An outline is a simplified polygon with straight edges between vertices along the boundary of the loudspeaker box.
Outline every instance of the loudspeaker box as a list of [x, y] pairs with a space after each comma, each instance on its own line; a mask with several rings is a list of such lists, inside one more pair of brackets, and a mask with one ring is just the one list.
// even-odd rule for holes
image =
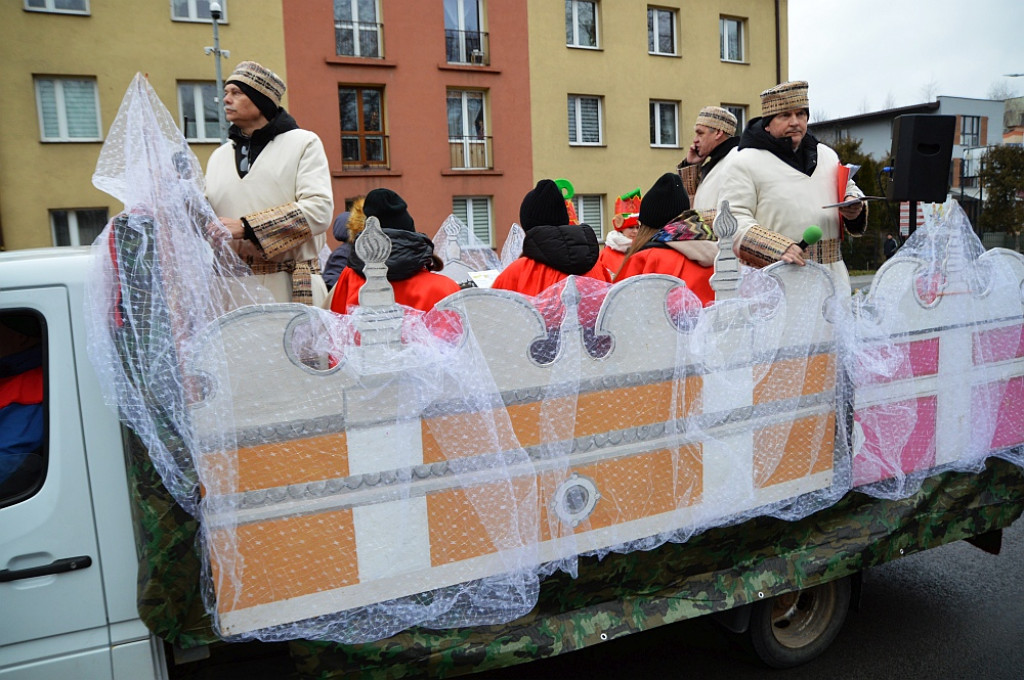
[[893, 178], [887, 190], [887, 199], [897, 201], [944, 202], [948, 193], [950, 168], [955, 129], [955, 115], [907, 114], [894, 118], [891, 150], [893, 170]]

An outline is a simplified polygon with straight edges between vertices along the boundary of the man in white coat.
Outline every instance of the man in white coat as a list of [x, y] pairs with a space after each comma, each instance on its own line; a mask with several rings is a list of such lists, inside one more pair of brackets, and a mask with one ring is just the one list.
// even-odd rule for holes
[[704, 222], [711, 225], [718, 207], [718, 196], [725, 173], [717, 171], [726, 165], [725, 160], [738, 145], [739, 140], [736, 136], [737, 119], [729, 110], [716, 106], [705, 106], [699, 111], [694, 127], [694, 138], [684, 159], [677, 167], [684, 186], [691, 200], [691, 208], [698, 212]]
[[318, 254], [325, 244], [325, 233], [333, 218], [333, 199], [328, 161], [321, 141], [315, 133], [299, 128], [295, 120], [280, 106], [286, 85], [275, 73], [253, 61], [243, 61], [225, 81], [223, 103], [227, 120], [232, 123], [229, 132], [230, 141], [213, 152], [207, 166], [206, 195], [219, 219], [230, 236], [232, 246], [255, 275], [255, 280], [269, 290], [276, 301], [319, 305], [326, 299], [327, 291], [321, 275]]
[[[864, 232], [867, 216], [861, 191], [852, 180], [840, 181], [843, 176], [838, 155], [807, 132], [809, 112], [808, 83], [794, 80], [761, 92], [762, 117], [750, 121], [726, 170], [719, 199], [728, 200], [739, 225], [734, 250], [742, 262], [759, 267], [780, 260], [801, 265], [809, 258], [827, 267], [834, 275], [838, 292], [850, 292], [849, 276], [842, 258], [840, 246], [844, 228], [855, 236]], [[822, 240], [805, 250], [799, 247], [805, 228], [818, 225], [822, 231]], [[853, 201], [846, 207], [824, 207], [842, 201]]]

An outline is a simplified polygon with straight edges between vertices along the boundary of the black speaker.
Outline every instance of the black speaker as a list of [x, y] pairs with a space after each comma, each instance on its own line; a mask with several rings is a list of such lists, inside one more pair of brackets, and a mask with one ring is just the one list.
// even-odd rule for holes
[[893, 176], [886, 193], [889, 200], [898, 201], [944, 202], [948, 193], [951, 160], [955, 129], [955, 115], [907, 114], [894, 118], [891, 150], [893, 170]]

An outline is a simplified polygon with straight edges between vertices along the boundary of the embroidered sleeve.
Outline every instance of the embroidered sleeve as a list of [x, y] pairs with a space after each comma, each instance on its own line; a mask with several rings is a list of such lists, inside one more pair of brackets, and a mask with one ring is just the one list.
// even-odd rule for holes
[[785, 252], [795, 241], [784, 236], [755, 224], [748, 229], [739, 243], [737, 254], [741, 261], [753, 267], [760, 268], [779, 261]]
[[700, 164], [693, 164], [680, 167], [679, 172], [684, 187], [692, 202], [700, 182]]
[[295, 203], [290, 203], [260, 211], [244, 216], [245, 220], [252, 228], [266, 257], [271, 258], [281, 253], [298, 246], [312, 238], [312, 232], [304, 215]]

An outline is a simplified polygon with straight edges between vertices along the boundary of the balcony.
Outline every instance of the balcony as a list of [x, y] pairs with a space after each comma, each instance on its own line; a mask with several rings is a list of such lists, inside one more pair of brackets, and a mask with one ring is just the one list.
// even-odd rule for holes
[[379, 59], [383, 59], [383, 29], [382, 24], [371, 22], [335, 21], [336, 50], [337, 56], [357, 57]]
[[446, 29], [446, 57], [448, 63], [457, 64], [464, 64], [478, 66], [490, 66], [489, 49], [489, 33], [476, 31], [463, 31]]
[[376, 133], [357, 134], [353, 133], [342, 133], [342, 166], [344, 171], [386, 170], [390, 169], [389, 158], [389, 136]]
[[493, 170], [492, 143], [492, 137], [486, 136], [473, 136], [471, 137], [449, 137], [451, 169], [456, 170]]

